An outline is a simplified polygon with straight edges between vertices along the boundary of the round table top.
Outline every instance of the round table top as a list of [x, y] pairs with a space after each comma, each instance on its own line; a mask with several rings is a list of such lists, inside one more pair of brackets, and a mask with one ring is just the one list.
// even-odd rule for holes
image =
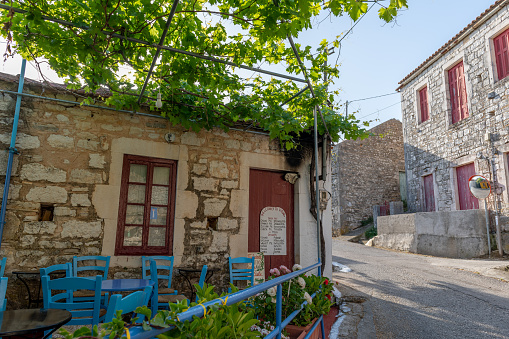
[[149, 286], [153, 286], [154, 282], [150, 280], [146, 279], [112, 279], [110, 280], [103, 280], [101, 288], [102, 291], [126, 291], [141, 290]]
[[22, 335], [35, 332], [48, 330], [58, 328], [68, 322], [72, 319], [72, 315], [68, 310], [54, 309], [21, 309], [19, 310], [12, 310], [0, 312], [0, 336]]

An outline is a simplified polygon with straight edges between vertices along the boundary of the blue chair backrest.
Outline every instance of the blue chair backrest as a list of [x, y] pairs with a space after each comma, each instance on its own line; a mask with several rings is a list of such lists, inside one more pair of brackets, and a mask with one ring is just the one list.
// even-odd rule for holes
[[[170, 288], [171, 287], [172, 279], [174, 256], [152, 256], [148, 257], [143, 255], [142, 260], [142, 267], [143, 279], [149, 279], [153, 281], [157, 284], [159, 280], [167, 280], [167, 287]], [[152, 267], [152, 261], [156, 265], [154, 269]], [[159, 272], [161, 271], [168, 272], [164, 274]]]
[[[72, 319], [66, 325], [95, 325], [99, 323], [101, 300], [101, 292], [102, 276], [99, 275], [94, 278], [72, 277], [63, 278], [50, 280], [48, 275], [41, 276], [41, 284], [43, 292], [43, 304], [44, 308], [64, 309], [70, 311], [72, 315]], [[90, 290], [95, 292], [92, 301], [84, 301], [74, 302], [72, 295], [75, 290]], [[57, 294], [53, 295], [53, 291], [57, 291]]]
[[112, 321], [115, 316], [117, 311], [122, 310], [121, 314], [123, 314], [135, 311], [137, 307], [148, 305], [152, 291], [152, 286], [148, 286], [142, 291], [137, 291], [130, 294], [123, 298], [122, 299], [122, 295], [118, 294], [112, 295], [109, 301], [106, 315], [104, 321], [106, 323]]
[[[204, 265], [202, 268], [201, 274], [200, 275], [199, 284], [200, 288], [203, 288], [205, 280], [207, 273], [207, 269], [208, 269], [207, 265]], [[198, 295], [196, 295], [196, 299], [195, 302], [198, 303]]]
[[5, 311], [7, 302], [6, 297], [5, 299], [6, 294], [8, 279], [7, 277], [1, 277], [0, 280], [0, 311]]
[[[80, 272], [88, 271], [92, 271], [96, 273], [98, 272], [102, 272], [103, 279], [107, 279], [109, 267], [110, 260], [110, 256], [83, 256], [79, 257], [75, 256], [73, 258], [73, 264], [72, 271], [74, 277], [78, 277]], [[91, 265], [85, 261], [95, 261], [94, 265]], [[99, 261], [105, 264], [102, 266], [98, 265]], [[78, 263], [85, 262], [83, 265], [79, 266]]]
[[3, 277], [4, 275], [5, 269], [7, 258], [5, 257], [0, 260], [0, 277]]
[[[254, 262], [255, 258], [253, 257], [250, 258], [246, 257], [241, 257], [235, 258], [229, 257], [229, 261], [230, 283], [233, 284], [235, 280], [245, 280], [250, 281], [251, 285], [249, 286], [254, 286]], [[251, 268], [233, 268], [233, 264], [251, 264]]]
[[72, 271], [72, 264], [70, 263], [66, 263], [64, 264], [60, 264], [54, 265], [44, 268], [40, 268], [40, 276], [48, 276], [52, 273], [57, 271], [61, 271], [65, 272], [65, 277], [71, 277], [73, 276]]

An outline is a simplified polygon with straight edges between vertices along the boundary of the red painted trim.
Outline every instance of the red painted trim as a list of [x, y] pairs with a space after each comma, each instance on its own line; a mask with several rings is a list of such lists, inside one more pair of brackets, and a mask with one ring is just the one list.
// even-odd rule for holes
[[493, 39], [495, 51], [496, 61], [498, 80], [501, 80], [509, 75], [509, 29], [508, 29]]
[[[175, 207], [176, 185], [176, 176], [177, 162], [173, 160], [132, 155], [125, 154], [123, 161], [121, 185], [119, 204], [119, 210], [115, 248], [115, 255], [141, 255], [154, 254], [172, 255], [173, 251], [173, 238]], [[142, 229], [142, 246], [124, 246], [124, 233], [125, 227], [126, 209], [128, 205], [141, 205], [145, 206]], [[127, 196], [129, 184], [145, 185], [145, 204], [127, 203]], [[148, 246], [149, 227], [166, 227], [166, 233], [165, 246]], [[147, 179], [145, 184], [139, 183], [129, 182], [130, 164], [142, 164], [147, 166]], [[150, 206], [161, 206], [167, 207], [166, 225], [150, 225]], [[159, 186], [168, 187], [168, 205], [151, 204], [152, 186]], [[169, 168], [169, 185], [152, 185], [154, 167], [165, 167]]]
[[420, 112], [421, 119], [420, 123], [427, 121], [429, 118], [428, 99], [427, 86], [425, 87], [419, 91]]
[[451, 106], [451, 119], [453, 124], [464, 119], [468, 117], [468, 105], [466, 87], [465, 82], [463, 61], [462, 61], [453, 67], [448, 71], [449, 85], [450, 96]]

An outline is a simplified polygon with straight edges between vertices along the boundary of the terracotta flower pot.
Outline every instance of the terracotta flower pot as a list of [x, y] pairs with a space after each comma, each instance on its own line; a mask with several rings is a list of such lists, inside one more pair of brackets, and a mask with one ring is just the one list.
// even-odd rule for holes
[[[285, 329], [289, 334], [290, 339], [303, 339], [308, 333], [311, 329], [311, 328], [317, 320], [316, 317], [311, 323], [304, 327], [303, 326], [289, 325], [286, 326]], [[312, 339], [317, 339], [321, 338], [321, 329], [319, 325], [318, 325], [314, 332], [309, 338]]]

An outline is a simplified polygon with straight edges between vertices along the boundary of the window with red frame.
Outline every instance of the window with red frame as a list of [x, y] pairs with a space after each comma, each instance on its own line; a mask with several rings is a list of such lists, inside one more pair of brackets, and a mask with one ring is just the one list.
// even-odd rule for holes
[[462, 120], [468, 117], [468, 108], [466, 87], [465, 82], [464, 69], [463, 62], [461, 62], [455, 66], [448, 71], [449, 85], [450, 97], [452, 114], [452, 124]]
[[120, 197], [119, 212], [115, 250], [115, 255], [130, 255], [159, 254], [172, 255], [172, 250], [176, 183], [176, 161], [171, 160], [130, 155], [124, 155]]
[[509, 29], [508, 29], [493, 39], [494, 47], [495, 51], [498, 79], [501, 80], [509, 75]]
[[419, 91], [419, 95], [420, 113], [420, 121], [421, 123], [426, 121], [429, 119], [428, 98], [427, 90], [427, 86], [425, 87]]

